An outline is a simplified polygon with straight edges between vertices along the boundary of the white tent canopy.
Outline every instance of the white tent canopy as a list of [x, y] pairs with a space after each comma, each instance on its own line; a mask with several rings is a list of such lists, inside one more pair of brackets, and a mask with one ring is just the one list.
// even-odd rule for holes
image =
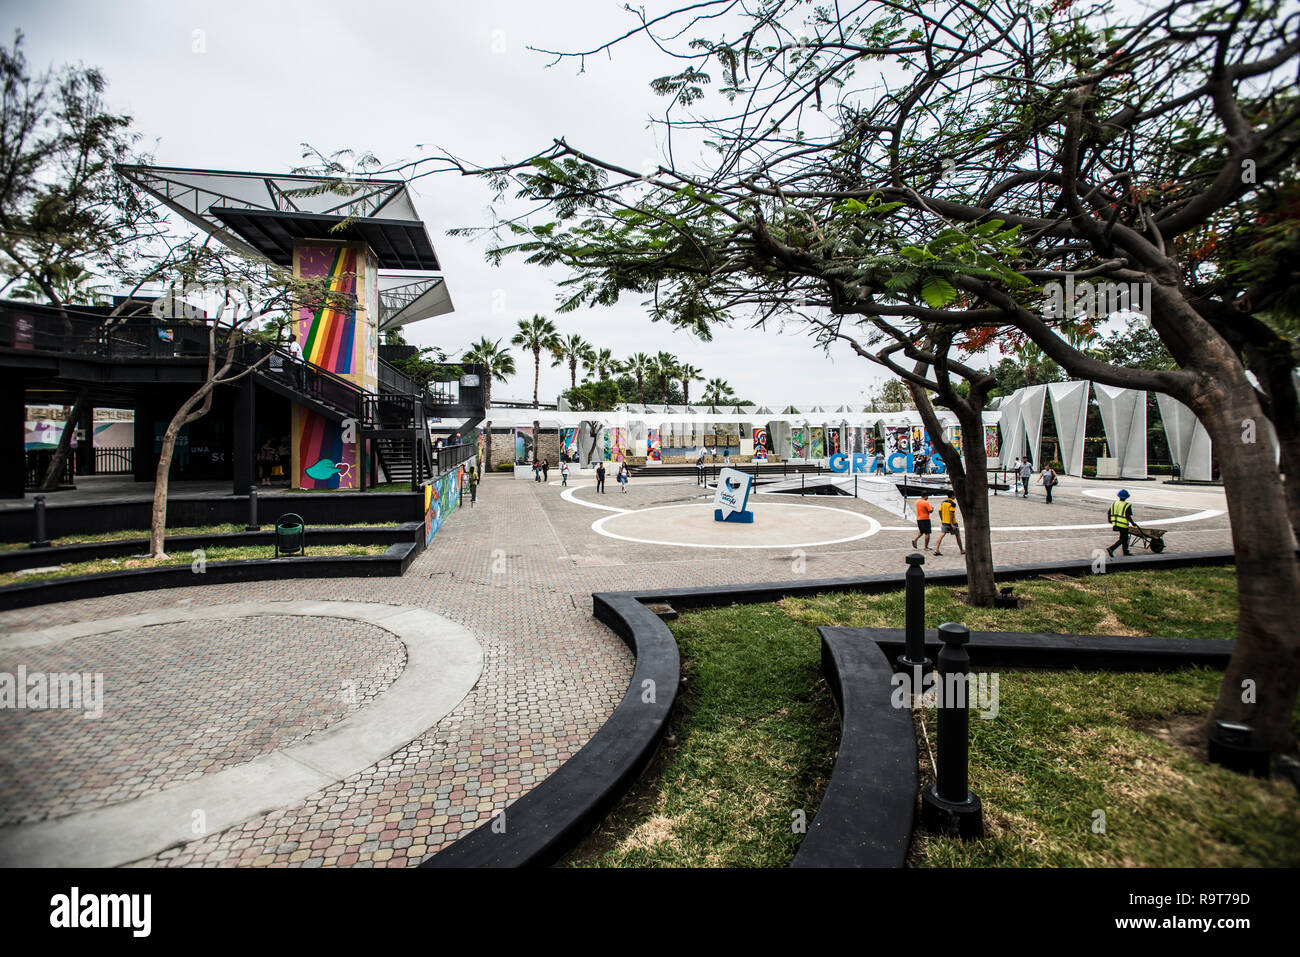
[[1082, 476], [1084, 448], [1084, 437], [1089, 395], [1088, 381], [1069, 381], [1048, 384], [1048, 389], [1060, 444], [1062, 465], [1067, 475]]

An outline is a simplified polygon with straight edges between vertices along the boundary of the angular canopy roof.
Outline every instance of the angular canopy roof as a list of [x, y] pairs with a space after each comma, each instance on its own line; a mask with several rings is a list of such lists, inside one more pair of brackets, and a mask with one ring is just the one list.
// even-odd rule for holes
[[378, 278], [380, 315], [379, 322], [379, 331], [387, 331], [419, 320], [449, 313], [454, 309], [444, 280], [440, 277], [418, 276], [414, 277], [392, 274], [380, 274]]
[[[340, 181], [337, 177], [205, 170], [120, 164], [117, 171], [186, 219], [232, 248], [263, 256], [280, 265], [290, 265], [295, 239], [364, 240], [373, 248], [381, 268], [437, 271], [441, 268], [424, 223], [419, 219], [405, 181], [362, 178]], [[344, 220], [351, 220], [346, 228], [330, 232]]]

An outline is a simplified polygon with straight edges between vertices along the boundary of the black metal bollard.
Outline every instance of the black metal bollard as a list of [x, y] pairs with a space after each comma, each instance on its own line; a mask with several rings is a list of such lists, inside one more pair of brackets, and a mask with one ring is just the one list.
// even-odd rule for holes
[[908, 567], [905, 577], [905, 652], [897, 661], [900, 667], [915, 669], [927, 669], [932, 663], [925, 655], [925, 577], [922, 567], [926, 559], [922, 553], [912, 553], [905, 557]]
[[939, 635], [944, 644], [938, 656], [938, 673], [940, 696], [938, 712], [938, 746], [936, 784], [922, 794], [922, 825], [928, 831], [971, 839], [983, 837], [982, 805], [978, 797], [968, 790], [969, 680], [970, 657], [964, 647], [970, 640], [969, 630], [962, 624], [946, 623], [939, 627]]
[[252, 484], [249, 489], [249, 504], [248, 523], [246, 527], [246, 531], [260, 531], [260, 527], [258, 515], [258, 486]]
[[35, 495], [33, 508], [35, 529], [34, 528], [34, 537], [29, 547], [34, 548], [46, 548], [51, 544], [47, 537], [46, 522], [46, 497], [42, 495]]

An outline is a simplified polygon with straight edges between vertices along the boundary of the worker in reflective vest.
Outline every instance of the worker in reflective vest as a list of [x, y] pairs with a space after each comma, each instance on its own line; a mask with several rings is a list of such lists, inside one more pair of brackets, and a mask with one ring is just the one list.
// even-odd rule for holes
[[1129, 547], [1129, 530], [1132, 523], [1132, 508], [1127, 500], [1130, 496], [1127, 490], [1121, 489], [1117, 494], [1117, 500], [1111, 504], [1108, 514], [1113, 529], [1119, 533], [1118, 540], [1107, 549], [1107, 554], [1113, 556], [1116, 548], [1121, 547], [1123, 555], [1131, 555]]

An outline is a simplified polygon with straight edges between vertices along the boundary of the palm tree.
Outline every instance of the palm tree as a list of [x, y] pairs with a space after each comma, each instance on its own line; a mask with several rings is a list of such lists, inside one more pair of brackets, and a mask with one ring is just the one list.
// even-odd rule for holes
[[661, 352], [654, 358], [654, 371], [659, 378], [662, 389], [663, 404], [667, 406], [669, 399], [669, 384], [677, 376], [678, 362], [677, 357], [665, 352]]
[[655, 371], [655, 359], [643, 353], [638, 352], [622, 363], [622, 368], [627, 372], [635, 377], [637, 388], [638, 404], [645, 405], [644, 393], [644, 378]]
[[[534, 408], [539, 409], [540, 356], [543, 350], [554, 352], [559, 346], [561, 341], [553, 322], [535, 313], [530, 320], [518, 320], [518, 330], [511, 340], [512, 344], [533, 352], [535, 360]], [[533, 422], [533, 438], [534, 460], [537, 456], [540, 428], [540, 421], [536, 418]]]
[[533, 353], [535, 360], [534, 409], [539, 407], [540, 357], [543, 350], [554, 352], [560, 347], [561, 341], [555, 326], [549, 319], [535, 314], [530, 320], [518, 320], [518, 330], [512, 338], [511, 343]]
[[589, 367], [595, 362], [595, 352], [591, 344], [577, 334], [572, 334], [566, 337], [557, 339], [557, 343], [552, 349], [554, 358], [551, 365], [556, 366], [567, 363], [571, 376], [571, 387], [576, 389], [577, 368], [580, 362]]
[[676, 370], [677, 376], [681, 381], [683, 388], [683, 401], [685, 405], [689, 405], [689, 390], [691, 381], [703, 381], [702, 370], [690, 364], [681, 364]]
[[735, 395], [732, 389], [726, 381], [719, 378], [712, 378], [706, 383], [703, 397], [704, 401], [712, 405], [717, 405], [735, 399]]
[[590, 366], [596, 371], [598, 379], [602, 381], [609, 379], [612, 374], [622, 371], [622, 363], [615, 359], [610, 349], [602, 349], [594, 356]]
[[[504, 382], [516, 372], [515, 359], [508, 349], [502, 347], [500, 338], [494, 342], [483, 336], [477, 343], [473, 343], [464, 354], [462, 360], [467, 363], [480, 364], [485, 367], [484, 384], [484, 405], [490, 417], [492, 383], [495, 381]], [[487, 439], [485, 446], [485, 460], [481, 471], [490, 472], [492, 467], [492, 445], [491, 422], [490, 418], [483, 424]]]

